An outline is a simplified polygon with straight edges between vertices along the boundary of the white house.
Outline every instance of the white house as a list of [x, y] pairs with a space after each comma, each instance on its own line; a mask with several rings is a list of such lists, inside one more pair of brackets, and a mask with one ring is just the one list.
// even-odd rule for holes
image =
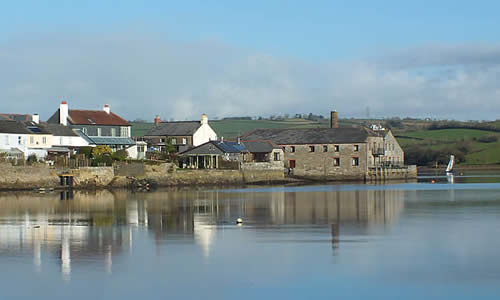
[[155, 125], [144, 137], [149, 141], [149, 145], [157, 150], [161, 150], [169, 141], [175, 146], [177, 152], [181, 152], [208, 142], [213, 140], [217, 140], [217, 134], [211, 127], [209, 124], [207, 115], [203, 114], [200, 121], [187, 121], [165, 122], [161, 122], [159, 116], [155, 117]]

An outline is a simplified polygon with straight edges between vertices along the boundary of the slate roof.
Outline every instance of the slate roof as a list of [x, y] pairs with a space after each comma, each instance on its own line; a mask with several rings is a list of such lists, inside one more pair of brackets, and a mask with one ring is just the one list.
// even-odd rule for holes
[[369, 136], [378, 136], [378, 134], [366, 128], [309, 128], [307, 129], [258, 129], [244, 135], [243, 138], [246, 140], [269, 140], [277, 144], [283, 145], [292, 144], [336, 144], [357, 143], [361, 143], [365, 142]]
[[135, 145], [136, 143], [135, 141], [130, 138], [120, 137], [88, 137], [92, 144], [99, 145]]
[[24, 124], [20, 122], [12, 120], [0, 120], [0, 133], [19, 134], [32, 134], [32, 132], [28, 130]]
[[75, 133], [71, 127], [66, 126], [59, 124], [40, 123], [42, 124], [39, 126], [44, 128], [49, 132], [53, 134], [53, 136], [67, 136], [65, 137], [72, 136], [79, 136], [79, 135]]
[[198, 129], [201, 125], [200, 121], [180, 121], [176, 122], [162, 122], [156, 126], [151, 129], [145, 136], [190, 136], [194, 134]]
[[33, 134], [51, 134], [51, 132], [45, 127], [32, 121], [26, 121], [28, 122], [24, 122], [24, 124], [29, 131]]
[[28, 114], [17, 114], [1, 113], [0, 116], [0, 120], [11, 120], [18, 121], [22, 122], [31, 120], [32, 116]]
[[[125, 120], [112, 112], [108, 113], [103, 110], [68, 110], [68, 120], [70, 124], [77, 125], [97, 125], [120, 126], [130, 126], [130, 124]], [[59, 116], [59, 109], [46, 121], [49, 123], [60, 123]]]
[[[270, 153], [276, 147], [269, 141], [242, 141], [239, 143], [235, 141], [210, 141], [196, 147], [180, 153], [180, 155], [201, 154], [213, 154], [218, 152], [214, 148], [217, 148], [220, 152], [225, 153], [241, 153], [245, 152], [256, 153]], [[215, 147], [211, 148], [206, 145], [211, 145]]]
[[242, 144], [244, 144], [246, 150], [247, 150], [252, 153], [268, 153], [272, 152], [273, 149], [277, 148], [279, 148], [270, 141], [242, 141]]

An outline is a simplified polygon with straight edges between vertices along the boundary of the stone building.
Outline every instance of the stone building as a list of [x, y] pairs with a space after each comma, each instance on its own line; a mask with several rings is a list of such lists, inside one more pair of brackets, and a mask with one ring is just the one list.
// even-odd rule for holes
[[283, 160], [282, 162], [283, 153], [281, 148], [269, 141], [210, 141], [201, 145], [180, 153], [181, 161], [181, 167], [211, 169], [221, 168], [238, 169], [241, 163], [267, 163], [275, 167], [279, 167], [283, 168]]
[[392, 134], [389, 130], [382, 130], [376, 131], [366, 128], [338, 128], [336, 111], [331, 115], [336, 119], [331, 122], [331, 128], [289, 129], [258, 129], [246, 134], [241, 138], [252, 140], [269, 140], [283, 148], [284, 154], [284, 163], [290, 174], [296, 176], [323, 179], [341, 180], [352, 179], [365, 179], [371, 170], [379, 168], [403, 168], [404, 162], [404, 153]]
[[180, 121], [162, 122], [157, 115], [154, 121], [155, 125], [143, 138], [147, 141], [149, 147], [157, 151], [161, 151], [170, 141], [175, 148], [176, 152], [182, 152], [210, 141], [217, 140], [217, 133], [210, 127], [207, 115], [203, 114], [200, 121]]

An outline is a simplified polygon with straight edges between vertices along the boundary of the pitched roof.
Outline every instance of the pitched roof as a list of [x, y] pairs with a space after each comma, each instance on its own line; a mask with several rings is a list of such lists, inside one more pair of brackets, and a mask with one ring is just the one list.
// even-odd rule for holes
[[99, 145], [135, 145], [136, 143], [135, 141], [130, 138], [126, 137], [88, 137], [91, 141], [92, 144]]
[[244, 144], [246, 150], [247, 150], [252, 153], [268, 153], [272, 152], [274, 148], [278, 148], [270, 141], [242, 141], [242, 144]]
[[[103, 110], [68, 110], [68, 120], [70, 124], [77, 125], [97, 125], [120, 126], [131, 126], [128, 122], [119, 116], [112, 112], [108, 113]], [[47, 122], [50, 123], [60, 123], [60, 119], [59, 108], [49, 119]]]
[[152, 128], [145, 136], [189, 136], [194, 134], [198, 129], [201, 125], [200, 121], [179, 121], [177, 122], [163, 122]]
[[28, 130], [24, 124], [20, 122], [12, 120], [0, 120], [0, 133], [19, 134], [32, 134], [32, 132]]
[[59, 124], [42, 123], [41, 122], [40, 127], [45, 128], [45, 130], [51, 133], [55, 136], [78, 136], [72, 129], [71, 127], [66, 126]]
[[[270, 153], [276, 147], [269, 141], [242, 141], [239, 143], [235, 141], [210, 141], [208, 142], [188, 150], [180, 153], [181, 155], [196, 154], [211, 154], [218, 153], [218, 151], [214, 151], [216, 147], [220, 152], [225, 153], [241, 153], [245, 152], [256, 153]], [[211, 145], [215, 147], [206, 147]]]
[[0, 113], [0, 120], [11, 120], [20, 121], [22, 122], [31, 120], [32, 116], [28, 114], [14, 114], [4, 113]]
[[258, 129], [244, 135], [243, 138], [247, 140], [269, 140], [277, 144], [320, 144], [337, 143], [341, 144], [346, 143], [359, 143], [366, 142], [368, 136], [379, 136], [374, 132], [365, 128], [309, 128], [307, 129]]
[[51, 132], [45, 127], [32, 121], [27, 121], [23, 123], [29, 131], [33, 134], [51, 134]]

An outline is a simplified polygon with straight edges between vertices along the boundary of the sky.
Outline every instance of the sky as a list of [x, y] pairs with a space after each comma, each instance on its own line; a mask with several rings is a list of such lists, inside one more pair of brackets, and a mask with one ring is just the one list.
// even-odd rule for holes
[[231, 116], [265, 116], [281, 114], [310, 113], [328, 115], [330, 110], [338, 110], [340, 117], [411, 117], [468, 120], [498, 120], [500, 97], [500, 28], [498, 14], [500, 2], [490, 1], [285, 1], [30, 1], [19, 0], [0, 2], [0, 113], [39, 113], [43, 121], [56, 111], [60, 102], [65, 99], [72, 109], [99, 109], [108, 103], [113, 111], [130, 120], [138, 119], [151, 120], [158, 114], [162, 119], [191, 120], [206, 112], [211, 119]]

